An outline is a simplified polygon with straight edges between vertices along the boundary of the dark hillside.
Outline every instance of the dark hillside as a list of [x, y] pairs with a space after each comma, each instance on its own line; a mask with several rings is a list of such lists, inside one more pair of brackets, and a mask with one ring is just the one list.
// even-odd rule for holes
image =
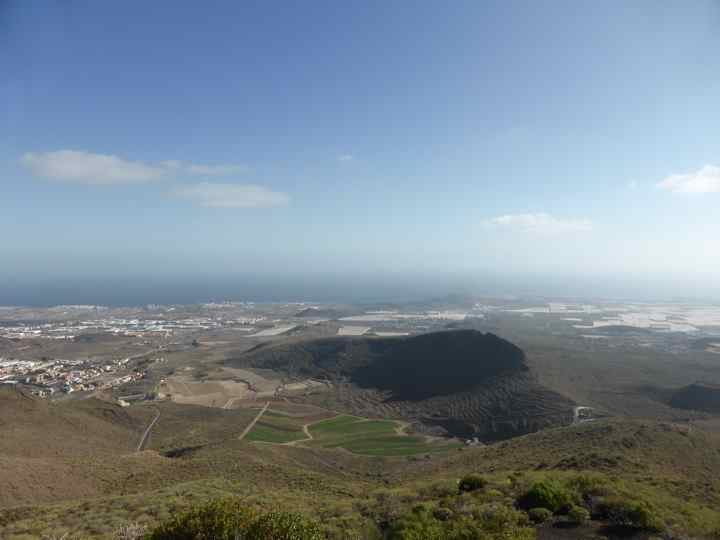
[[338, 409], [366, 416], [404, 418], [416, 422], [417, 428], [438, 430], [462, 437], [477, 436], [485, 440], [495, 440], [569, 422], [572, 416], [572, 401], [540, 385], [528, 369], [523, 351], [513, 344], [493, 334], [469, 330], [454, 330], [400, 338], [331, 338], [260, 346], [230, 361], [233, 365], [276, 370], [295, 377], [327, 379], [333, 383], [333, 391], [308, 398], [313, 402], [332, 409]]
[[381, 361], [372, 362], [356, 369], [353, 378], [360, 387], [391, 391], [394, 400], [420, 400], [435, 396], [451, 394], [471, 389], [479, 382], [487, 378], [505, 373], [518, 373], [527, 371], [522, 350], [510, 343], [490, 333], [484, 334], [473, 331], [456, 331], [420, 335], [413, 338], [407, 338], [394, 342], [387, 340], [378, 344], [370, 342], [378, 354], [388, 356]]
[[698, 382], [677, 390], [672, 396], [670, 400], [670, 406], [677, 408], [686, 409], [716, 413], [720, 413], [720, 386]]
[[414, 337], [392, 338], [330, 338], [270, 347], [264, 346], [255, 349], [241, 360], [252, 366], [281, 370], [296, 376], [337, 378], [346, 377], [361, 388], [372, 388], [390, 392], [394, 400], [420, 400], [435, 396], [451, 394], [470, 389], [488, 377], [510, 373], [521, 373], [527, 371], [523, 351], [514, 345], [490, 333], [484, 334], [470, 329], [426, 334]]

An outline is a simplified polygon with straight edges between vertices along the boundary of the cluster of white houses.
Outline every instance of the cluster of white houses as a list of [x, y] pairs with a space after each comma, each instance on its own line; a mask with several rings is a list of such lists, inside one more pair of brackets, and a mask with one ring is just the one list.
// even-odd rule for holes
[[63, 360], [59, 359], [44, 361], [34, 361], [0, 358], [0, 383], [9, 384], [21, 384], [29, 388], [32, 393], [41, 397], [48, 397], [58, 392], [71, 393], [77, 391], [91, 391], [116, 387], [145, 377], [145, 372], [128, 369], [129, 358], [108, 361], [94, 362], [87, 360]]

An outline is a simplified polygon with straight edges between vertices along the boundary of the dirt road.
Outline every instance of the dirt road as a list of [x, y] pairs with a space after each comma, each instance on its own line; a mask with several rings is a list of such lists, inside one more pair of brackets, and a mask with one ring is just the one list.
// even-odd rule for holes
[[289, 446], [294, 446], [301, 443], [313, 440], [313, 437], [308, 428], [310, 424], [305, 424], [302, 426], [302, 430], [305, 435], [305, 438], [287, 442], [288, 443], [280, 443]]
[[160, 412], [158, 409], [156, 412], [156, 416], [148, 426], [143, 434], [137, 447], [137, 452], [144, 450], [145, 446], [146, 445], [151, 431], [154, 426], [160, 417]]
[[243, 431], [239, 436], [237, 440], [242, 440], [250, 431], [260, 419], [265, 412], [268, 408], [270, 404], [269, 400], [265, 405], [260, 411], [257, 415]]

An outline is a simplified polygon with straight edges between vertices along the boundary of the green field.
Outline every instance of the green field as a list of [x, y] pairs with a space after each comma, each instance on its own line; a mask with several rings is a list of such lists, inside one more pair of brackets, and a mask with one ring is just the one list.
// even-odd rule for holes
[[[308, 429], [314, 439], [302, 443], [311, 446], [325, 448], [342, 448], [358, 454], [381, 456], [401, 456], [439, 452], [458, 447], [457, 443], [447, 443], [443, 444], [429, 443], [422, 437], [399, 434], [397, 430], [400, 424], [391, 420], [373, 420], [347, 415], [340, 415], [333, 418], [310, 423]], [[250, 441], [273, 443], [283, 443], [306, 439], [302, 427], [307, 421], [301, 417], [290, 417], [269, 410], [245, 438]]]
[[258, 423], [246, 437], [244, 440], [260, 442], [285, 443], [305, 438], [304, 434], [301, 430], [293, 431], [289, 431]]
[[284, 443], [304, 439], [305, 435], [301, 428], [303, 424], [302, 419], [293, 418], [280, 414], [268, 410], [248, 434], [245, 440], [259, 442]]
[[363, 418], [346, 415], [341, 415], [331, 419], [320, 421], [309, 426], [309, 430], [314, 439], [306, 444], [327, 448], [335, 448], [340, 447], [355, 453], [369, 455], [399, 456], [443, 451], [459, 446], [455, 443], [437, 444], [426, 443], [425, 438], [398, 434], [397, 430], [399, 426], [398, 422], [387, 420], [368, 420]]

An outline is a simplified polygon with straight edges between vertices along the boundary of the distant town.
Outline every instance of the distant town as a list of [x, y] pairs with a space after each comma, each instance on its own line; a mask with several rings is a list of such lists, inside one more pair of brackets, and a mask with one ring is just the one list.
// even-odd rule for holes
[[145, 371], [133, 371], [128, 369], [131, 358], [106, 362], [94, 362], [87, 360], [78, 360], [56, 359], [44, 361], [35, 361], [0, 358], [0, 383], [11, 384], [21, 383], [31, 388], [31, 393], [40, 397], [50, 397], [57, 393], [63, 393], [67, 394], [78, 391], [90, 391], [110, 389], [145, 377]]
[[[531, 326], [584, 343], [591, 350], [632, 346], [678, 351], [699, 347], [709, 353], [720, 353], [720, 310], [717, 306], [598, 303], [541, 302], [515, 299], [486, 300], [478, 301], [444, 301], [408, 306], [380, 305], [364, 306], [288, 303], [217, 302], [193, 305], [127, 307], [120, 308], [86, 305], [71, 305], [42, 308], [0, 307], [0, 384], [20, 384], [39, 397], [59, 397], [71, 394], [123, 389], [146, 378], [151, 365], [163, 362], [166, 354], [180, 359], [183, 352], [205, 345], [232, 352], [233, 343], [245, 343], [247, 347], [267, 341], [292, 337], [302, 338], [375, 336], [381, 338], [409, 336], [449, 328], [474, 328], [493, 331]], [[161, 375], [161, 369], [146, 386], [152, 389]]]

